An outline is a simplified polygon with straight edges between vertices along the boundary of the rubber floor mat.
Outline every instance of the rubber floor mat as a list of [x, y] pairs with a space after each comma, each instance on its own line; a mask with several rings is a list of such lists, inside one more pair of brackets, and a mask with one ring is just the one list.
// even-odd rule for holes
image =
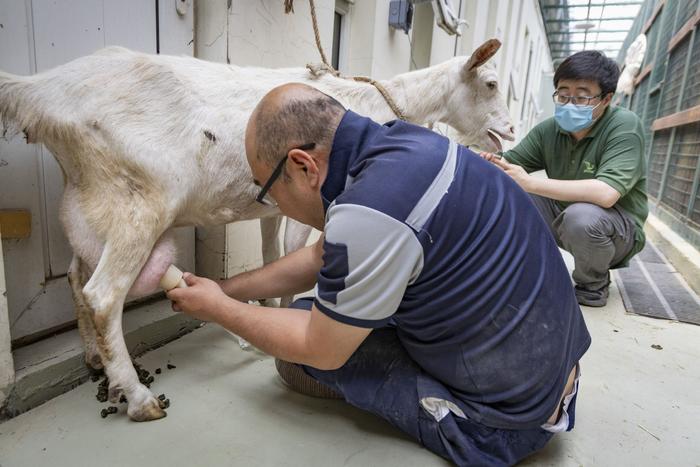
[[680, 274], [651, 241], [647, 241], [644, 250], [634, 257], [630, 263], [629, 267], [615, 270], [614, 276], [621, 293], [626, 311], [632, 313], [657, 318], [673, 320], [700, 325], [700, 297], [689, 287]]

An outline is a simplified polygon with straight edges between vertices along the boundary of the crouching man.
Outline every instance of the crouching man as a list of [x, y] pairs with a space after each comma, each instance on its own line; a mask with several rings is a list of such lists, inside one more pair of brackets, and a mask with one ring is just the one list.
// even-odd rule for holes
[[[554, 75], [554, 91], [555, 115], [539, 124], [513, 149], [504, 153], [504, 160], [488, 153], [481, 154], [500, 167], [531, 195], [539, 211], [549, 225], [558, 244], [573, 255], [575, 263], [573, 274], [578, 302], [582, 305], [600, 307], [607, 303], [611, 268], [625, 267], [632, 257], [643, 248], [645, 240], [643, 226], [648, 214], [646, 187], [646, 162], [644, 156], [644, 140], [641, 121], [633, 112], [610, 105], [619, 76], [618, 64], [596, 51], [584, 51], [572, 55], [561, 63]], [[543, 168], [549, 179], [527, 175]]]
[[[262, 99], [249, 120], [246, 136], [246, 151], [255, 181], [261, 188], [257, 201], [277, 204], [283, 214], [324, 231], [319, 242], [254, 271], [242, 274], [221, 283], [186, 274], [187, 288], [168, 292], [176, 308], [200, 319], [216, 322], [278, 359], [280, 374], [289, 384], [310, 394], [336, 394], [355, 406], [384, 418], [437, 454], [461, 465], [509, 465], [542, 448], [555, 433], [572, 429], [578, 385], [578, 362], [591, 342], [562, 258], [547, 226], [526, 194], [502, 171], [466, 149], [429, 130], [399, 121], [381, 125], [343, 108], [337, 101], [310, 87], [292, 83], [273, 90]], [[314, 300], [298, 300], [291, 309], [262, 308], [246, 304], [247, 299], [292, 295], [316, 285]]]

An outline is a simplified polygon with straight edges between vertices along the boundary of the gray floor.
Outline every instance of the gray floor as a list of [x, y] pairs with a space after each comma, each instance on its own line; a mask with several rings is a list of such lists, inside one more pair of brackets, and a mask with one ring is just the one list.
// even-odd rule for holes
[[[123, 411], [104, 420], [98, 414], [104, 405], [95, 401], [96, 383], [87, 383], [35, 409], [0, 425], [0, 466], [158, 466], [162, 465], [243, 466], [426, 466], [447, 464], [381, 421], [336, 401], [310, 399], [287, 390], [277, 379], [272, 360], [256, 351], [243, 351], [230, 335], [214, 325], [207, 325], [193, 333], [141, 357], [138, 361], [148, 369], [163, 368], [151, 389], [167, 395], [172, 403], [165, 420], [141, 424], [130, 422]], [[613, 288], [609, 305], [603, 309], [583, 308], [594, 343], [582, 362], [582, 383], [575, 431], [559, 435], [542, 451], [522, 464], [530, 466], [700, 466], [700, 327], [692, 325], [625, 314], [617, 288]], [[172, 370], [164, 369], [168, 361], [178, 366]], [[650, 346], [661, 345], [661, 351]]]

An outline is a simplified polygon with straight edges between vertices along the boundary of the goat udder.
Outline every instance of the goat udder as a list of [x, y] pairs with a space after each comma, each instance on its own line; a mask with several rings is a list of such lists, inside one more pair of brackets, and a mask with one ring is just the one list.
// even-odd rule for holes
[[128, 293], [129, 298], [134, 298], [141, 297], [155, 293], [159, 290], [159, 281], [169, 266], [175, 261], [176, 255], [176, 246], [171, 235], [165, 234], [155, 245], [146, 263], [143, 267]]

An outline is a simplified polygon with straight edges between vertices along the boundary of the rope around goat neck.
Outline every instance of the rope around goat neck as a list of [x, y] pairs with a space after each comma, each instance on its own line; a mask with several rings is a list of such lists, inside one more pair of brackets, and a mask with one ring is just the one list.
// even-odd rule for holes
[[[318, 27], [314, 0], [309, 0], [313, 28], [317, 47], [321, 57], [322, 62], [322, 66], [316, 66], [309, 64], [307, 66], [312, 75], [316, 77], [325, 72], [332, 74], [334, 76], [345, 79], [350, 79], [359, 82], [363, 82], [371, 84], [377, 89], [393, 112], [399, 119], [406, 121], [407, 117], [399, 107], [386, 88], [380, 83], [372, 78], [364, 76], [355, 76], [351, 77], [343, 76], [328, 62], [322, 46]], [[285, 13], [293, 12], [293, 0], [285, 0]]]

